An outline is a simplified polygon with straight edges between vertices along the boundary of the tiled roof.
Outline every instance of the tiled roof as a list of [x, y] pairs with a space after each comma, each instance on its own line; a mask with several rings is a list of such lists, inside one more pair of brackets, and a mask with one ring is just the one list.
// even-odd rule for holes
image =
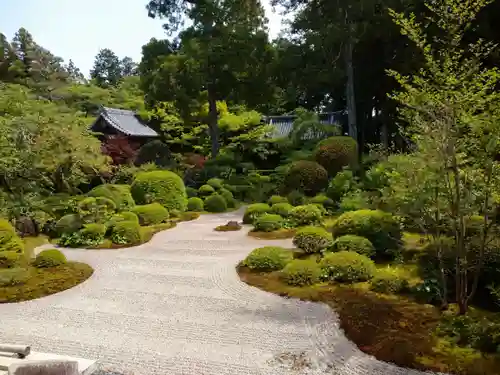
[[103, 108], [100, 114], [105, 120], [109, 125], [113, 127], [120, 132], [130, 136], [157, 137], [158, 133], [152, 129], [145, 125], [140, 122], [136, 116], [135, 112], [127, 110], [116, 109], [104, 107]]
[[[282, 116], [269, 116], [265, 118], [266, 122], [271, 125], [275, 128], [274, 135], [276, 137], [284, 137], [288, 136], [291, 132], [293, 128], [293, 123], [296, 117], [297, 116], [291, 115], [286, 115]], [[324, 124], [328, 124], [334, 126], [339, 126], [339, 123], [341, 123], [341, 118], [344, 114], [344, 111], [338, 111], [340, 112], [321, 113], [319, 114], [320, 122]], [[317, 136], [311, 132], [313, 131], [309, 131], [304, 135], [304, 139], [313, 139]]]

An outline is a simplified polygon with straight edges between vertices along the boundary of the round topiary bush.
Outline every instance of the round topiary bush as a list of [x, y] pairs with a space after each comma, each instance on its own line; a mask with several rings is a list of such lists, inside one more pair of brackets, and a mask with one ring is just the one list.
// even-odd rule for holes
[[287, 199], [289, 203], [293, 206], [297, 206], [304, 205], [306, 202], [306, 198], [303, 193], [297, 190], [293, 190], [287, 195]]
[[381, 293], [392, 294], [406, 292], [409, 288], [409, 282], [408, 278], [398, 274], [395, 270], [388, 268], [386, 269], [380, 269], [375, 273], [373, 278], [371, 281], [371, 289], [377, 292]]
[[333, 208], [335, 205], [334, 201], [330, 198], [325, 195], [321, 194], [319, 195], [314, 196], [316, 197], [311, 198], [310, 203], [313, 204], [319, 204], [323, 206], [324, 208], [329, 209]]
[[335, 239], [332, 245], [329, 250], [336, 252], [339, 251], [353, 251], [360, 254], [370, 257], [375, 256], [375, 248], [371, 242], [366, 238], [355, 235], [344, 235]]
[[204, 203], [204, 207], [205, 211], [214, 213], [225, 212], [227, 209], [227, 203], [223, 196], [222, 196], [218, 194], [214, 194], [206, 198]]
[[23, 262], [25, 258], [23, 254], [18, 252], [12, 251], [0, 251], [0, 268], [13, 268], [17, 267]]
[[81, 235], [86, 239], [90, 241], [94, 241], [98, 242], [103, 240], [106, 232], [106, 226], [103, 224], [95, 223], [91, 223], [89, 224], [85, 224], [83, 228], [80, 231]]
[[67, 260], [64, 254], [60, 251], [56, 249], [47, 249], [49, 250], [44, 250], [39, 253], [34, 260], [33, 265], [38, 268], [44, 268], [55, 267], [66, 263]]
[[116, 244], [129, 245], [133, 245], [138, 244], [142, 242], [142, 238], [139, 223], [132, 221], [123, 221], [117, 223], [113, 228], [112, 232], [111, 237], [112, 242]]
[[208, 180], [206, 184], [212, 187], [216, 190], [218, 190], [222, 188], [223, 186], [223, 180], [218, 178], [212, 178]]
[[188, 201], [187, 207], [188, 211], [200, 212], [204, 210], [203, 209], [204, 203], [202, 199], [197, 197], [191, 197], [193, 198], [189, 198]]
[[371, 242], [375, 248], [377, 256], [394, 256], [399, 250], [401, 246], [402, 232], [401, 227], [399, 222], [392, 214], [378, 210], [358, 210], [344, 213], [332, 224], [332, 233], [334, 237], [338, 237], [348, 234], [356, 235], [367, 238]]
[[252, 204], [248, 206], [244, 214], [243, 219], [243, 223], [246, 224], [254, 224], [255, 220], [260, 216], [271, 211], [271, 207], [267, 204], [263, 203], [255, 203], [257, 204]]
[[188, 198], [197, 197], [198, 195], [198, 190], [194, 188], [190, 187], [186, 187], [186, 193]]
[[242, 264], [252, 270], [267, 272], [280, 270], [284, 268], [289, 262], [293, 260], [293, 253], [289, 250], [279, 247], [266, 246], [268, 247], [258, 248], [252, 251], [245, 259]]
[[222, 188], [219, 190], [219, 194], [226, 200], [227, 206], [229, 208], [234, 208], [236, 204], [236, 202], [235, 200], [232, 192], [224, 188]]
[[330, 176], [334, 176], [337, 172], [341, 171], [344, 167], [349, 165], [354, 166], [357, 161], [358, 152], [357, 147], [357, 143], [353, 138], [345, 136], [334, 136], [326, 139], [320, 142], [316, 148], [314, 156], [315, 160], [327, 170]]
[[300, 229], [295, 233], [293, 240], [293, 244], [307, 253], [316, 253], [332, 245], [332, 235], [326, 229], [319, 227], [308, 226]]
[[207, 185], [203, 185], [199, 188], [198, 192], [200, 196], [208, 196], [215, 193], [215, 189], [211, 186], [206, 184]]
[[322, 270], [322, 275], [330, 281], [349, 282], [359, 282], [371, 279], [376, 269], [374, 262], [369, 258], [363, 255], [349, 251], [341, 251], [334, 253], [327, 253], [320, 262], [320, 266]]
[[172, 156], [167, 144], [166, 144], [160, 140], [153, 140], [144, 144], [138, 151], [135, 161], [135, 165], [142, 165], [148, 163], [154, 163], [154, 165], [162, 167], [167, 167], [171, 165], [173, 161]]
[[164, 222], [169, 219], [170, 216], [168, 211], [165, 207], [158, 203], [154, 203], [150, 204], [137, 206], [132, 210], [139, 218], [139, 224], [147, 226], [157, 224]]
[[277, 203], [272, 205], [271, 210], [272, 213], [279, 215], [283, 217], [288, 217], [290, 214], [293, 208], [292, 204], [286, 203]]
[[272, 195], [268, 200], [268, 204], [271, 206], [275, 204], [282, 203], [288, 203], [288, 199], [285, 197], [284, 197], [277, 195]]
[[292, 163], [288, 169], [284, 179], [284, 188], [289, 191], [292, 190], [298, 190], [303, 192], [307, 195], [314, 195], [326, 188], [328, 184], [328, 173], [321, 165], [313, 161], [305, 161], [303, 160]]
[[103, 184], [96, 187], [91, 190], [88, 194], [89, 197], [102, 197], [107, 198], [114, 202], [115, 206], [118, 211], [128, 210], [134, 207], [135, 203], [130, 190], [130, 186], [126, 185]]
[[283, 224], [283, 219], [280, 215], [274, 214], [265, 213], [257, 218], [254, 225], [256, 231], [266, 232], [270, 232], [278, 230], [282, 228]]
[[169, 210], [176, 209], [182, 211], [186, 211], [187, 199], [186, 190], [182, 178], [170, 171], [154, 171], [138, 173], [131, 187], [132, 196], [137, 204], [143, 205], [155, 202], [159, 203]]
[[297, 286], [312, 285], [320, 281], [321, 273], [321, 269], [316, 261], [312, 260], [300, 260], [296, 259], [287, 264], [281, 272], [281, 277], [286, 283], [290, 285]]
[[79, 230], [83, 225], [83, 223], [79, 215], [75, 214], [68, 214], [59, 219], [56, 224], [56, 231], [59, 236], [66, 234], [70, 234], [75, 232]]
[[297, 226], [312, 225], [321, 223], [322, 217], [322, 211], [316, 205], [312, 204], [297, 206], [292, 209], [289, 216]]

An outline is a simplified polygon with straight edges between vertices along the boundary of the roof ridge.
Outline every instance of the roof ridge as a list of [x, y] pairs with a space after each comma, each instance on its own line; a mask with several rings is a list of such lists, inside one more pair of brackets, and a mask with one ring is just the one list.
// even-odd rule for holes
[[118, 109], [118, 108], [103, 107], [106, 112], [111, 113], [129, 115], [136, 115], [136, 112], [131, 110]]

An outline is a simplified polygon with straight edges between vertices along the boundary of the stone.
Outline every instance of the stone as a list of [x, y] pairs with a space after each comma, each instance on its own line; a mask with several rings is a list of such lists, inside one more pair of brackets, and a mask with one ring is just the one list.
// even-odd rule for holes
[[74, 361], [67, 361], [48, 360], [44, 361], [25, 361], [24, 363], [20, 363], [14, 364], [9, 367], [8, 375], [79, 375], [78, 366], [78, 362]]

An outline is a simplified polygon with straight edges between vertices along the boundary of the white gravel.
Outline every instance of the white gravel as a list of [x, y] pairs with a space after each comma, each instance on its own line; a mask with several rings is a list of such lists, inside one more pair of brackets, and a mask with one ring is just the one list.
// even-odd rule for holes
[[96, 359], [104, 368], [135, 375], [256, 375], [301, 374], [378, 375], [414, 375], [423, 373], [381, 362], [359, 351], [356, 346], [346, 339], [332, 310], [325, 305], [284, 298], [261, 291], [242, 283], [235, 272], [235, 265], [254, 248], [270, 244], [291, 247], [290, 240], [270, 241], [257, 240], [246, 236], [247, 227], [237, 232], [214, 232], [213, 228], [230, 220], [241, 220], [242, 211], [216, 215], [205, 215], [196, 221], [181, 223], [177, 227], [158, 234], [148, 243], [138, 247], [119, 250], [64, 250], [69, 259], [86, 262], [95, 268], [95, 273], [89, 280], [72, 289], [40, 299], [21, 303], [0, 305], [0, 342], [30, 344], [33, 350]]

